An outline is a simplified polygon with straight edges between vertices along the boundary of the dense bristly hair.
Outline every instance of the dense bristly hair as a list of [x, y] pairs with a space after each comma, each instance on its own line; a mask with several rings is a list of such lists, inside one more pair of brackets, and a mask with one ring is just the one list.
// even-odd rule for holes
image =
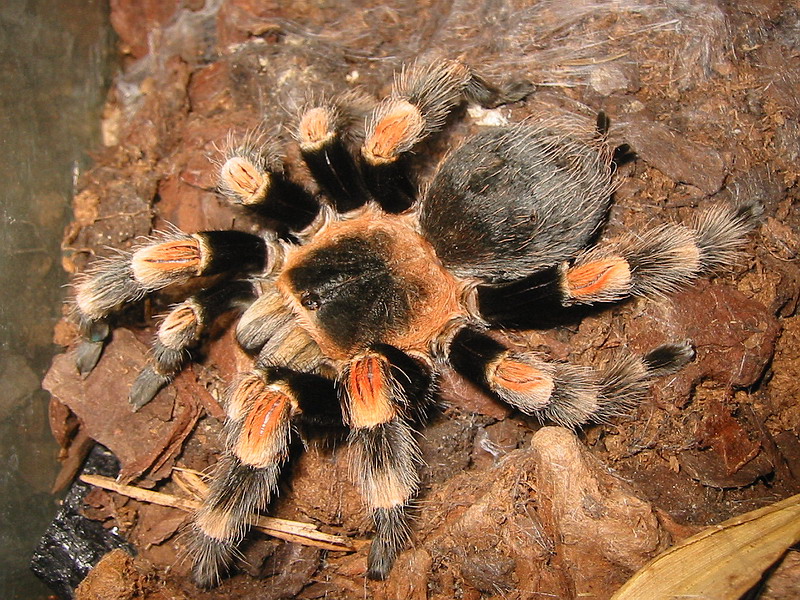
[[476, 277], [486, 281], [503, 281], [517, 279], [575, 256], [597, 233], [607, 211], [613, 189], [610, 151], [592, 127], [555, 121], [490, 129], [471, 138], [444, 160], [420, 205], [420, 225], [425, 236], [433, 245], [440, 259], [452, 271], [464, 277]]
[[488, 107], [524, 98], [533, 88], [527, 81], [494, 85], [459, 61], [439, 61], [404, 67], [387, 98], [378, 103], [355, 92], [304, 105], [294, 131], [302, 157], [325, 197], [319, 198], [285, 177], [278, 148], [256, 132], [228, 142], [219, 161], [221, 191], [234, 203], [250, 208], [277, 225], [271, 237], [234, 231], [168, 232], [150, 237], [129, 251], [95, 263], [77, 282], [73, 313], [85, 336], [75, 355], [82, 374], [92, 369], [110, 332], [108, 317], [121, 306], [167, 286], [218, 274], [209, 287], [173, 308], [158, 329], [151, 359], [130, 391], [134, 410], [144, 405], [177, 374], [215, 315], [249, 304], [236, 325], [237, 342], [254, 357], [254, 369], [240, 377], [227, 393], [223, 454], [215, 467], [208, 495], [194, 517], [189, 535], [195, 580], [200, 587], [214, 586], [231, 567], [252, 513], [266, 509], [278, 488], [278, 478], [294, 437], [312, 438], [314, 429], [349, 434], [351, 470], [376, 529], [366, 565], [369, 578], [385, 579], [410, 537], [408, 510], [420, 486], [420, 452], [414, 430], [432, 397], [439, 371], [447, 364], [486, 393], [526, 414], [571, 428], [628, 414], [645, 395], [651, 379], [677, 371], [694, 357], [688, 341], [662, 345], [641, 357], [622, 352], [599, 369], [553, 361], [538, 353], [513, 348], [490, 332], [493, 326], [537, 325], [550, 316], [635, 296], [657, 296], [678, 291], [702, 275], [727, 265], [761, 212], [755, 202], [709, 209], [692, 226], [666, 225], [604, 241], [600, 236], [612, 195], [613, 149], [606, 143], [607, 120], [545, 119], [483, 130], [445, 157], [417, 204], [418, 190], [406, 172], [408, 153], [441, 128], [456, 108], [469, 101]]

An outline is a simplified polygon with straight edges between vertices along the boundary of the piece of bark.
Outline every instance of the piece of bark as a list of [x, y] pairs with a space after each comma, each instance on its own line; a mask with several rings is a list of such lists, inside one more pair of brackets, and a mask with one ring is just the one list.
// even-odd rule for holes
[[687, 138], [685, 134], [674, 130], [661, 123], [651, 120], [644, 116], [635, 114], [628, 116], [617, 125], [622, 131], [622, 138], [640, 158], [658, 169], [677, 183], [688, 183], [698, 188], [708, 195], [714, 194], [722, 188], [726, 174], [726, 166], [719, 152], [712, 147], [695, 142]]
[[133, 412], [128, 401], [128, 394], [133, 381], [146, 363], [147, 348], [129, 331], [117, 328], [97, 367], [84, 379], [77, 373], [72, 352], [57, 356], [43, 383], [43, 387], [65, 404], [80, 418], [86, 429], [86, 434], [111, 450], [121, 462], [120, 481], [129, 481], [152, 469], [151, 476], [156, 480], [168, 474], [186, 438], [191, 432], [201, 414], [199, 406], [194, 399], [191, 386], [184, 388], [178, 393], [173, 389], [162, 390], [152, 402], [137, 412]]

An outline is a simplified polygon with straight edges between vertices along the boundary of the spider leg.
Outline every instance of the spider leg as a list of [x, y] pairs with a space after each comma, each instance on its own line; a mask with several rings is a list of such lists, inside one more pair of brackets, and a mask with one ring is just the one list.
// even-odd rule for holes
[[104, 320], [124, 304], [142, 299], [147, 294], [171, 285], [185, 283], [192, 278], [230, 272], [243, 272], [263, 269], [268, 256], [267, 243], [259, 236], [237, 231], [209, 231], [187, 234], [176, 230], [147, 237], [145, 242], [130, 252], [120, 252], [115, 256], [97, 261], [76, 281], [73, 314], [86, 340], [78, 350], [78, 367], [81, 373], [88, 373], [95, 365], [109, 330]]
[[293, 182], [283, 174], [282, 162], [274, 144], [262, 141], [262, 136], [248, 135], [238, 146], [229, 140], [219, 172], [219, 189], [232, 203], [244, 206], [264, 217], [278, 221], [286, 225], [292, 231], [301, 231], [310, 225], [320, 212], [320, 202], [301, 186]]
[[342, 424], [332, 380], [274, 367], [257, 366], [252, 372], [242, 377], [229, 394], [225, 427], [226, 451], [215, 468], [207, 496], [194, 517], [189, 549], [194, 559], [193, 574], [198, 586], [204, 588], [216, 586], [229, 567], [248, 526], [249, 515], [266, 507], [277, 491], [281, 468], [288, 458], [293, 426], [307, 419], [329, 424], [337, 419]]
[[587, 422], [604, 422], [613, 417], [628, 414], [645, 396], [652, 378], [671, 373], [680, 369], [694, 357], [694, 351], [688, 343], [669, 344], [658, 347], [643, 357], [627, 355], [618, 358], [602, 370], [562, 363], [547, 362], [535, 353], [514, 351], [488, 335], [469, 328], [462, 328], [451, 341], [449, 359], [456, 371], [488, 392], [527, 414], [571, 428], [575, 428]]
[[501, 285], [482, 285], [477, 288], [479, 310], [482, 316], [492, 323], [536, 325], [537, 315], [544, 317], [563, 308], [620, 301], [631, 296], [660, 296], [678, 291], [702, 275], [710, 274], [734, 261], [747, 233], [757, 224], [762, 209], [756, 202], [735, 206], [716, 206], [701, 214], [691, 228], [670, 223], [638, 235], [628, 234], [614, 240], [610, 240], [579, 254], [571, 261], [545, 270], [524, 280]]
[[419, 486], [418, 466], [421, 460], [410, 419], [412, 410], [429, 395], [431, 387], [431, 373], [428, 367], [392, 347], [381, 345], [353, 358], [345, 367], [339, 378], [345, 422], [351, 430], [349, 439], [353, 449], [353, 470], [365, 501], [374, 521], [376, 532], [368, 556], [368, 578], [382, 580], [387, 577], [398, 554], [407, 544], [410, 534], [406, 511]]
[[252, 302], [254, 291], [251, 282], [241, 281], [226, 281], [221, 285], [199, 292], [171, 309], [159, 326], [153, 344], [151, 362], [141, 371], [130, 390], [129, 400], [135, 412], [149, 403], [162, 388], [172, 381], [190, 357], [190, 350], [198, 344], [204, 331], [212, 321], [225, 311], [243, 303]]
[[379, 103], [368, 120], [365, 140], [361, 150], [367, 186], [384, 208], [390, 212], [401, 212], [413, 204], [416, 197], [416, 187], [407, 177], [403, 156], [424, 139], [443, 128], [449, 114], [466, 99], [489, 107], [522, 99], [534, 89], [528, 82], [500, 87], [492, 86], [466, 65], [457, 61], [440, 61], [426, 64], [416, 63], [396, 76], [390, 95]]
[[306, 106], [300, 115], [296, 135], [302, 156], [312, 175], [325, 192], [337, 212], [347, 212], [363, 205], [369, 200], [370, 195], [366, 188], [360, 166], [348, 148], [346, 141], [349, 132], [358, 127], [359, 121], [363, 122], [375, 103], [364, 95], [344, 93], [330, 100]]

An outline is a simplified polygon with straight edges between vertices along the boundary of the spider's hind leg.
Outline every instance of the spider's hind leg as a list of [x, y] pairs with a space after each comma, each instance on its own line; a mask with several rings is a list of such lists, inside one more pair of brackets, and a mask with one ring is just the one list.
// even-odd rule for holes
[[397, 75], [390, 95], [378, 104], [367, 122], [366, 134], [361, 153], [367, 186], [378, 202], [389, 212], [402, 212], [416, 201], [416, 189], [408, 177], [404, 157], [421, 141], [443, 128], [450, 113], [465, 100], [490, 107], [521, 100], [533, 91], [533, 86], [527, 82], [493, 86], [462, 62], [445, 60], [424, 64], [414, 64]]
[[455, 335], [451, 343], [449, 358], [451, 364], [460, 374], [524, 413], [568, 427], [574, 428], [588, 422], [604, 422], [613, 417], [628, 414], [645, 396], [652, 378], [675, 372], [694, 358], [694, 351], [688, 343], [669, 344], [658, 347], [643, 357], [628, 355], [620, 357], [601, 370], [564, 363], [547, 362], [534, 353], [513, 351], [490, 336], [465, 327]]
[[616, 239], [608, 240], [578, 254], [570, 261], [541, 271], [522, 280], [498, 285], [481, 285], [476, 288], [480, 315], [491, 323], [509, 326], [537, 327], [544, 323], [542, 316], [556, 314], [570, 308], [621, 301], [631, 296], [653, 297], [673, 293], [689, 285], [699, 277], [713, 273], [734, 262], [747, 234], [758, 222], [762, 209], [758, 203], [750, 202], [732, 206], [722, 205], [713, 207], [700, 214], [691, 227], [674, 224], [663, 225], [638, 234], [626, 234]]
[[701, 213], [691, 227], [669, 224], [647, 231], [640, 235], [626, 235], [589, 250], [578, 256], [564, 275], [562, 284], [566, 303], [577, 304], [616, 301], [628, 296], [657, 296], [672, 293], [688, 285], [697, 278], [728, 266], [736, 259], [738, 248], [743, 244], [746, 234], [757, 224], [763, 208], [756, 201], [733, 206], [719, 205]]
[[350, 439], [353, 450], [353, 471], [373, 519], [376, 531], [368, 557], [368, 578], [381, 580], [387, 577], [397, 556], [407, 544], [410, 534], [407, 518], [407, 509], [419, 486], [418, 466], [421, 461], [419, 450], [410, 421], [415, 410], [428, 400], [432, 386], [432, 374], [427, 366], [393, 347], [381, 345], [353, 358], [340, 376], [343, 410], [346, 424], [351, 428]]

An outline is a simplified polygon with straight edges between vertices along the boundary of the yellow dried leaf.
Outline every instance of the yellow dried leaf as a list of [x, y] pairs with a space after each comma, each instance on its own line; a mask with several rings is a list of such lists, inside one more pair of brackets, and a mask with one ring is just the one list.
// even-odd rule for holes
[[727, 600], [740, 597], [760, 579], [763, 573], [791, 546], [800, 540], [800, 495], [795, 495], [778, 503], [741, 515], [704, 530], [661, 554], [645, 566], [612, 596], [612, 600], [622, 600], [698, 598], [705, 600]]

